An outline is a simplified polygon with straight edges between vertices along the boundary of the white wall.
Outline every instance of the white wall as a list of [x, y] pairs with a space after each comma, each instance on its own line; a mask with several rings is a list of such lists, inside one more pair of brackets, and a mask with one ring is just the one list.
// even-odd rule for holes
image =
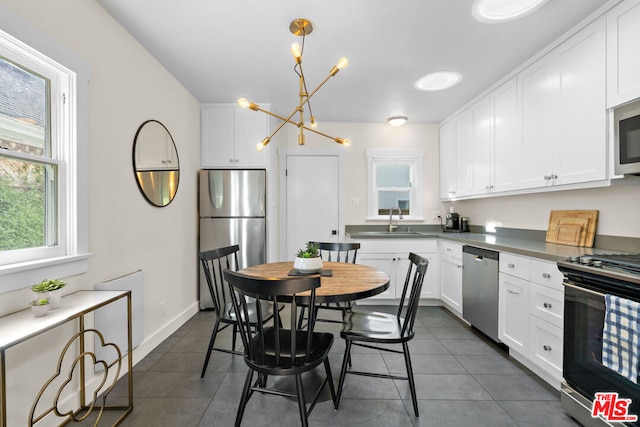
[[[133, 354], [137, 360], [155, 346], [178, 325], [197, 310], [197, 189], [196, 174], [199, 167], [200, 124], [199, 103], [95, 1], [60, 0], [52, 1], [22, 0], [0, 0], [1, 4], [85, 60], [91, 67], [89, 90], [89, 250], [93, 255], [88, 273], [67, 279], [66, 294], [81, 289], [92, 289], [94, 283], [102, 282], [142, 268], [145, 276], [145, 343]], [[181, 169], [180, 182], [176, 198], [167, 208], [156, 208], [147, 203], [137, 188], [132, 169], [132, 144], [137, 127], [147, 119], [157, 119], [169, 129], [176, 143]], [[47, 343], [56, 348], [60, 339], [54, 334], [37, 343], [17, 347], [9, 351], [7, 372], [21, 381], [8, 383], [9, 408], [17, 413], [16, 402], [28, 412], [32, 400], [23, 384], [43, 384], [43, 360], [57, 360], [57, 353], [43, 349]], [[27, 307], [31, 292], [27, 289], [0, 295], [3, 314]], [[8, 425], [25, 425], [24, 420], [20, 419]], [[162, 315], [160, 305], [164, 300], [166, 304]]]
[[640, 221], [636, 220], [637, 213], [640, 209], [640, 181], [634, 181], [636, 184], [590, 189], [562, 191], [454, 202], [446, 204], [462, 215], [469, 216], [472, 225], [484, 225], [489, 222], [494, 222], [503, 227], [539, 230], [547, 230], [550, 210], [599, 210], [599, 216], [597, 234], [615, 236], [640, 238]]
[[[345, 207], [345, 225], [366, 224], [379, 224], [379, 221], [367, 221], [367, 168], [366, 149], [422, 150], [424, 154], [423, 163], [424, 196], [423, 210], [427, 223], [436, 223], [430, 219], [432, 210], [442, 210], [439, 195], [439, 127], [434, 124], [413, 124], [409, 122], [403, 127], [392, 127], [385, 123], [321, 123], [318, 130], [334, 137], [340, 137], [351, 140], [351, 146], [345, 148], [345, 200], [342, 201]], [[306, 145], [312, 147], [337, 145], [331, 140], [305, 131]], [[297, 129], [289, 126], [280, 140], [280, 146], [297, 146]], [[354, 197], [359, 199], [359, 206], [350, 206], [349, 201]]]

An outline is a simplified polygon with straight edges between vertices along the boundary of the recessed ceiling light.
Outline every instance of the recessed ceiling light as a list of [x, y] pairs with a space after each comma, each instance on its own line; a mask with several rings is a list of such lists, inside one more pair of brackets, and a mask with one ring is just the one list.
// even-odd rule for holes
[[407, 121], [408, 120], [406, 116], [392, 116], [394, 117], [389, 117], [387, 120], [388, 124], [395, 127], [404, 125]]
[[436, 91], [446, 89], [455, 86], [462, 80], [462, 76], [460, 73], [449, 71], [440, 71], [427, 74], [419, 78], [414, 84], [414, 88], [424, 91]]
[[475, 0], [472, 9], [472, 13], [475, 19], [481, 22], [490, 23], [497, 23], [510, 21], [524, 16], [533, 12], [546, 4], [550, 0]]

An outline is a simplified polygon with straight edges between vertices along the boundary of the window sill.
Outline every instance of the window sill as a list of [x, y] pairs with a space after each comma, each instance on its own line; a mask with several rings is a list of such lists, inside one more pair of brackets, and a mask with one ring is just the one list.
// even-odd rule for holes
[[88, 253], [76, 255], [52, 258], [13, 264], [5, 266], [0, 266], [0, 293], [4, 293], [28, 287], [46, 278], [63, 278], [87, 272], [89, 258], [94, 254]]

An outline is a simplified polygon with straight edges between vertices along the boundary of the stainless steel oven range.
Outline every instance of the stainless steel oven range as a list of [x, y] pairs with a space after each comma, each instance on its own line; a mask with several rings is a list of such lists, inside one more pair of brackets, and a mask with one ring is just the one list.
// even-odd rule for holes
[[638, 366], [640, 362], [640, 254], [606, 254], [575, 257], [558, 263], [558, 268], [563, 272], [565, 292], [564, 319], [563, 383], [561, 389], [561, 406], [574, 418], [586, 426], [598, 426], [617, 425], [640, 426], [636, 416], [640, 416], [640, 387], [638, 383]]

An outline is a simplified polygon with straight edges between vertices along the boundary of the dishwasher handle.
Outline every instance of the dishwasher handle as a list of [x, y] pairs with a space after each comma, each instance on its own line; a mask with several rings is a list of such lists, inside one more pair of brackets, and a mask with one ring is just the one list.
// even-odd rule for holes
[[463, 252], [473, 256], [476, 261], [483, 261], [484, 259], [499, 261], [499, 252], [483, 248], [476, 247], [467, 245], [463, 245]]

